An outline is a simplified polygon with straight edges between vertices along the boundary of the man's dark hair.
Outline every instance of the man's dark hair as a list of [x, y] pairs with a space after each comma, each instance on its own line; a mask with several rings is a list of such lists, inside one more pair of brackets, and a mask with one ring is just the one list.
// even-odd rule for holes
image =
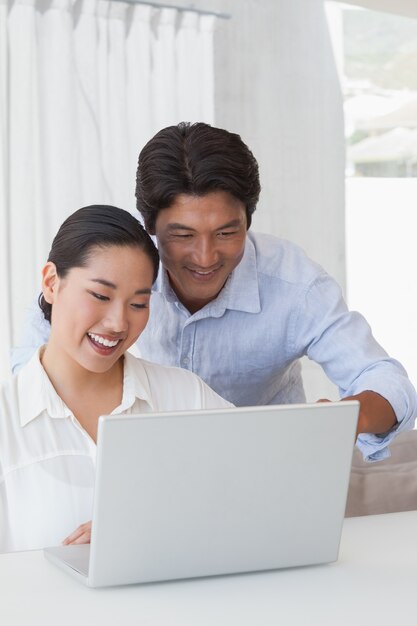
[[[48, 260], [55, 264], [58, 276], [62, 278], [66, 276], [70, 269], [85, 266], [94, 248], [106, 248], [112, 246], [127, 246], [136, 247], [142, 250], [150, 260], [153, 267], [153, 280], [156, 281], [159, 265], [159, 254], [152, 240], [138, 220], [125, 210], [109, 205], [92, 205], [80, 209], [69, 216], [60, 227], [53, 241]], [[45, 300], [44, 296], [40, 293], [39, 300], [39, 305], [47, 321], [51, 321], [52, 305]]]
[[169, 207], [180, 193], [201, 196], [217, 191], [227, 191], [245, 205], [248, 229], [260, 194], [259, 174], [257, 161], [239, 135], [202, 123], [183, 123], [165, 128], [158, 132], [144, 147], [139, 156], [136, 183], [137, 210], [141, 213], [147, 231], [154, 235], [156, 219], [159, 211]]

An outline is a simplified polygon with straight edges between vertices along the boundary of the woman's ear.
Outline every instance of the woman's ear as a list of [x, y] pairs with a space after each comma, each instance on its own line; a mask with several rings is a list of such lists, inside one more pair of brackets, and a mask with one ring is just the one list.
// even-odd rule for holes
[[49, 304], [53, 304], [55, 295], [57, 291], [59, 282], [59, 278], [57, 272], [55, 264], [52, 262], [47, 262], [42, 271], [42, 290], [45, 301], [49, 303]]

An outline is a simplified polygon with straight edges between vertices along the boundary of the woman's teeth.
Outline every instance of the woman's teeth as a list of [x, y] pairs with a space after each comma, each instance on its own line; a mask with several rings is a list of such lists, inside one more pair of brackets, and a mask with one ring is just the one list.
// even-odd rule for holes
[[97, 343], [106, 347], [114, 347], [119, 343], [120, 339], [111, 341], [100, 336], [92, 333], [87, 333], [90, 338]]

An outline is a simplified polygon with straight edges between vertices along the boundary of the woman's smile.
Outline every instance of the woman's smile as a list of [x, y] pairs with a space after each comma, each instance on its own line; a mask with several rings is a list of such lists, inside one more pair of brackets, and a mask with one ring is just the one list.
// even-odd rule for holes
[[96, 352], [101, 355], [106, 356], [113, 354], [119, 346], [119, 344], [124, 340], [121, 338], [111, 340], [102, 335], [97, 334], [88, 332], [86, 335], [91, 345]]

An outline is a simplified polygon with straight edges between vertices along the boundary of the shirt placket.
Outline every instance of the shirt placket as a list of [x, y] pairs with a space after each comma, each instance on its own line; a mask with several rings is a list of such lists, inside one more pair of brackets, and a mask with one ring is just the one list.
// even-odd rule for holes
[[193, 371], [193, 358], [195, 341], [196, 329], [196, 324], [192, 322], [187, 321], [183, 328], [181, 333], [180, 352], [179, 366], [190, 371]]
[[70, 419], [75, 428], [79, 431], [86, 441], [87, 441], [90, 453], [91, 458], [95, 468], [96, 461], [97, 445], [87, 431], [82, 427], [80, 423], [75, 416], [71, 413]]

